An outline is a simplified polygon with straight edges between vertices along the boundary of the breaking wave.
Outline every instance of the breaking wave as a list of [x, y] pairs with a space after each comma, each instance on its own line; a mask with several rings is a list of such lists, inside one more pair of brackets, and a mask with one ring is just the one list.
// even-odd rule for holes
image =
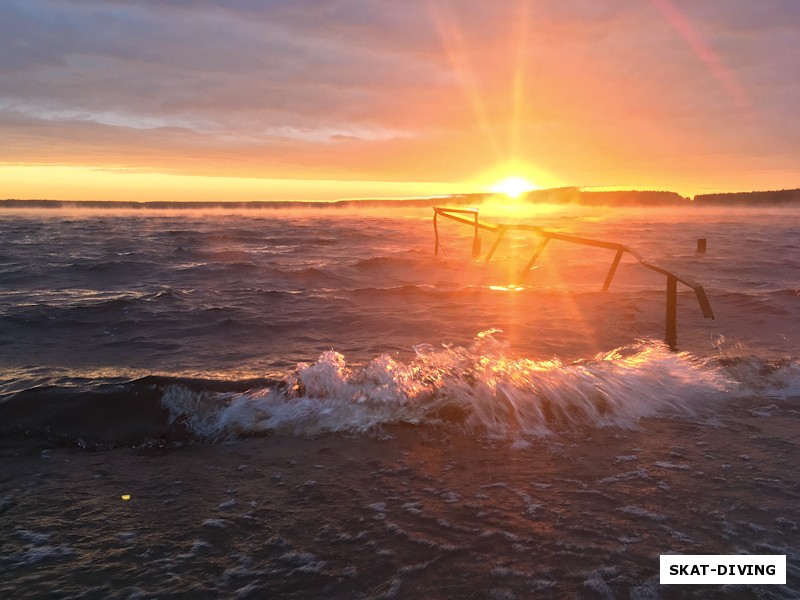
[[567, 364], [557, 359], [539, 360], [512, 357], [507, 344], [495, 338], [496, 329], [479, 333], [471, 346], [435, 348], [426, 344], [415, 347], [415, 358], [403, 363], [383, 354], [362, 367], [350, 367], [337, 351], [324, 352], [315, 364], [299, 364], [296, 373], [286, 377], [286, 385], [235, 393], [198, 392], [179, 384], [167, 386], [161, 399], [173, 423], [180, 423], [202, 439], [222, 439], [270, 432], [297, 435], [314, 435], [329, 432], [365, 433], [385, 425], [460, 423], [468, 430], [493, 437], [513, 438], [523, 435], [544, 435], [567, 429], [590, 426], [634, 427], [641, 418], [671, 415], [692, 415], [702, 405], [735, 387], [724, 371], [686, 353], [675, 353], [659, 342], [643, 341], [585, 360]]
[[229, 441], [244, 437], [264, 435], [314, 436], [327, 433], [390, 436], [392, 426], [417, 426], [459, 434], [516, 441], [527, 436], [555, 435], [600, 427], [637, 428], [648, 418], [716, 420], [738, 405], [749, 415], [771, 415], [776, 410], [794, 410], [800, 397], [800, 363], [790, 359], [768, 361], [755, 356], [727, 352], [706, 359], [687, 352], [673, 352], [660, 342], [645, 340], [582, 360], [567, 363], [557, 358], [540, 360], [516, 356], [494, 329], [479, 333], [469, 346], [416, 345], [414, 355], [406, 361], [382, 354], [365, 365], [349, 365], [342, 354], [332, 350], [323, 353], [314, 364], [301, 363], [284, 377], [244, 379], [207, 379], [153, 374], [135, 379], [65, 377], [24, 380], [0, 379], [0, 435], [22, 435], [87, 448]]

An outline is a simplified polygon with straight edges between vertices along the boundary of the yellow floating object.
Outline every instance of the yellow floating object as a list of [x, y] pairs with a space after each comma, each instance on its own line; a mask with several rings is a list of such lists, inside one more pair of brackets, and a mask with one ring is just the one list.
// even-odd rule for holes
[[129, 494], [123, 494], [121, 497], [121, 498], [123, 501], [127, 501], [131, 499], [131, 495]]

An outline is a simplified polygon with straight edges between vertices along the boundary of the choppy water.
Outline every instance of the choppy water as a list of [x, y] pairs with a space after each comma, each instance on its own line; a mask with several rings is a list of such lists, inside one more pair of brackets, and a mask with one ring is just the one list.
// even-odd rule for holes
[[[705, 284], [717, 320], [704, 320], [689, 290], [678, 296], [679, 353], [664, 348], [664, 278], [624, 260], [609, 293], [599, 292], [614, 253], [551, 243], [521, 287], [515, 281], [536, 240], [509, 236], [488, 265], [470, 262], [471, 232], [455, 223], [440, 224], [445, 254], [435, 259], [430, 211], [75, 212], [7, 210], [0, 221], [0, 465], [0, 593], [33, 597], [462, 597], [794, 597], [800, 594], [798, 461], [800, 394], [800, 211], [790, 209], [621, 210], [563, 207], [523, 215], [486, 211], [486, 219], [521, 220], [579, 235], [625, 243], [652, 260]], [[787, 553], [790, 575], [785, 587], [689, 588], [657, 585], [659, 553]], [[708, 253], [695, 253], [695, 240], [708, 238]]]

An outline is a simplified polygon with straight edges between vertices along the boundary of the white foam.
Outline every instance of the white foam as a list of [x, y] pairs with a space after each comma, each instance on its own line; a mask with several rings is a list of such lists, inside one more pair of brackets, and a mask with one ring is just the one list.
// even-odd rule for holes
[[627, 462], [639, 460], [637, 455], [620, 455], [615, 457], [615, 462]]
[[444, 413], [462, 415], [464, 428], [494, 437], [518, 440], [520, 435], [541, 435], [576, 426], [600, 426], [635, 427], [641, 418], [669, 414], [691, 415], [711, 398], [732, 387], [720, 368], [706, 365], [689, 354], [671, 352], [660, 342], [642, 342], [576, 363], [513, 357], [507, 345], [495, 338], [495, 332], [481, 332], [470, 347], [416, 347], [416, 358], [404, 363], [383, 354], [361, 368], [349, 367], [342, 355], [333, 351], [324, 352], [315, 364], [299, 364], [296, 372], [286, 377], [286, 387], [261, 389], [238, 394], [194, 392], [179, 384], [166, 388], [162, 401], [174, 421], [180, 421], [201, 437], [220, 439], [265, 432], [312, 435], [328, 432], [365, 433], [387, 424], [436, 424]]
[[659, 513], [655, 513], [647, 510], [640, 507], [630, 505], [619, 509], [619, 510], [628, 514], [645, 518], [655, 521], [663, 521], [668, 518], [664, 515]]
[[[754, 356], [739, 356], [737, 357], [728, 357], [725, 363], [725, 368], [736, 381], [740, 382], [741, 390], [746, 394], [769, 399], [783, 400], [800, 398], [800, 364], [796, 361], [783, 360], [776, 363], [763, 360]], [[768, 410], [776, 407], [773, 405], [761, 408]], [[758, 416], [771, 416], [770, 413]]]
[[608, 584], [603, 578], [602, 573], [596, 572], [590, 575], [583, 583], [584, 586], [602, 598], [614, 598], [615, 596], [612, 590]]
[[23, 529], [18, 529], [14, 531], [14, 535], [26, 541], [35, 546], [41, 546], [46, 544], [52, 536], [52, 534], [32, 531]]
[[227, 527], [227, 522], [223, 519], [207, 519], [203, 521], [202, 526], [207, 528], [218, 529], [223, 529]]
[[646, 469], [640, 467], [632, 471], [628, 471], [604, 478], [600, 479], [598, 483], [603, 484], [613, 483], [621, 481], [629, 481], [637, 479], [647, 479], [651, 476]]
[[308, 552], [304, 552], [286, 551], [280, 558], [281, 561], [292, 566], [299, 572], [313, 574], [322, 572], [326, 565], [326, 561], [320, 559], [312, 553]]
[[653, 464], [661, 468], [676, 470], [690, 470], [690, 466], [686, 464], [680, 463], [675, 463], [668, 461], [658, 461]]
[[22, 551], [9, 557], [12, 564], [22, 564], [27, 565], [36, 564], [43, 561], [73, 555], [74, 551], [70, 546], [63, 545], [29, 545]]

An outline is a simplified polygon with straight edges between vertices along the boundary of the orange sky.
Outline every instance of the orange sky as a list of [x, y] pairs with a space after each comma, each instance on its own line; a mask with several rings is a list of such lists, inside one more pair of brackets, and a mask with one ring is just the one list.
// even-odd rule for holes
[[675, 190], [685, 195], [713, 191], [800, 187], [800, 3], [778, 0], [755, 3], [745, 0], [512, 0], [508, 2], [417, 0], [382, 2], [363, 0], [233, 0], [222, 7], [209, 0], [127, 0], [111, 3], [88, 0], [7, 0], [0, 9], [0, 197], [105, 200], [252, 200], [411, 196], [480, 191], [509, 176], [521, 176], [538, 186], [616, 186]]

